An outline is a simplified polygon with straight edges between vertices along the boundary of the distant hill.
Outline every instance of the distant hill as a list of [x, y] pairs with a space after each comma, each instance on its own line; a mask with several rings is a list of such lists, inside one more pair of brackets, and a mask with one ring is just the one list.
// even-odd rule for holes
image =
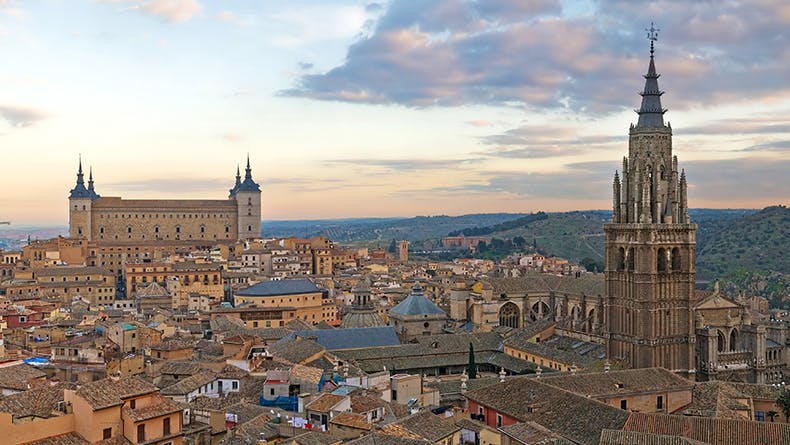
[[262, 235], [266, 237], [289, 236], [309, 237], [319, 235], [326, 235], [332, 240], [344, 243], [359, 241], [376, 241], [387, 244], [393, 239], [415, 242], [428, 239], [445, 237], [447, 233], [473, 227], [491, 226], [524, 216], [524, 214], [496, 213], [492, 214], [471, 214], [459, 216], [420, 216], [409, 218], [371, 218], [324, 220], [278, 221], [262, 221]]
[[790, 221], [790, 209], [784, 206], [773, 206], [743, 217], [721, 226], [713, 233], [698, 242], [697, 255], [697, 266], [698, 278], [705, 280], [720, 279], [725, 291], [743, 290], [750, 294], [760, 295], [770, 299], [773, 307], [790, 307], [790, 301], [782, 301], [783, 297], [790, 296]]

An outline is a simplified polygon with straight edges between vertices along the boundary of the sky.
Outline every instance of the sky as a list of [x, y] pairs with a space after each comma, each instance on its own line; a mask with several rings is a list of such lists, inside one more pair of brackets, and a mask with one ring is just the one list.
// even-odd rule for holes
[[262, 185], [263, 219], [300, 219], [602, 209], [611, 207], [611, 178], [627, 151], [628, 128], [635, 120], [650, 52], [645, 30], [653, 21], [660, 30], [655, 53], [667, 120], [672, 124], [674, 151], [688, 176], [690, 207], [751, 208], [790, 203], [790, 3], [785, 0], [718, 1], [538, 0], [394, 0], [388, 1], [299, 0], [0, 0], [0, 172], [4, 186], [0, 192], [0, 219], [19, 224], [66, 224], [68, 193], [73, 186], [79, 155], [86, 169], [92, 166], [98, 194], [131, 198], [226, 198], [238, 164], [250, 156], [254, 178]]

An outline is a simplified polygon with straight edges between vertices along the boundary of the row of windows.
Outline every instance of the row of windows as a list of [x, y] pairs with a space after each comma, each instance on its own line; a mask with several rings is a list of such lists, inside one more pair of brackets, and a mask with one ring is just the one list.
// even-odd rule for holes
[[[148, 219], [173, 219], [175, 215], [175, 219], [189, 219], [196, 218], [194, 219], [226, 218], [230, 216], [229, 214], [188, 214], [184, 213], [184, 214], [148, 214]], [[119, 219], [146, 219], [146, 214], [115, 214], [105, 215], [101, 213], [98, 215], [100, 219], [113, 219], [111, 218]], [[73, 209], [77, 211], [77, 206]], [[85, 205], [82, 210], [86, 210]]]

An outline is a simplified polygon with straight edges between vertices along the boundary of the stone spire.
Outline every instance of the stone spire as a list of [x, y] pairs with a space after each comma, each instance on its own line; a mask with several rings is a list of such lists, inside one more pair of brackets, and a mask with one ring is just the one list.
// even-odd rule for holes
[[94, 184], [94, 182], [92, 174], [92, 166], [89, 166], [89, 171], [88, 190], [92, 199], [94, 200], [100, 197], [95, 191]]
[[245, 180], [248, 179], [252, 179], [251, 172], [251, 168], [250, 163], [249, 152], [247, 155], [247, 162], [245, 172]]
[[[243, 181], [234, 188], [235, 192], [232, 190], [232, 196], [236, 192], [260, 192], [260, 186], [252, 179], [250, 159], [248, 153], [247, 158], [247, 162], [245, 170], [245, 177]], [[240, 180], [240, 176], [237, 175], [237, 181]]]
[[639, 93], [642, 97], [640, 109], [635, 111], [639, 114], [637, 127], [664, 127], [663, 115], [667, 110], [662, 107], [660, 99], [664, 92], [659, 89], [658, 82], [660, 75], [656, 71], [654, 59], [654, 43], [657, 39], [657, 30], [651, 22], [651, 27], [648, 31], [648, 38], [651, 42], [649, 67], [646, 75], [644, 75], [645, 81], [644, 90]]
[[617, 171], [615, 171], [613, 183], [613, 222], [620, 222], [621, 218], [621, 201], [620, 203], [621, 195], [621, 185], [619, 176]]
[[91, 196], [89, 190], [85, 187], [84, 176], [81, 160], [81, 154], [79, 160], [77, 176], [76, 185], [70, 192], [69, 198], [90, 198]]

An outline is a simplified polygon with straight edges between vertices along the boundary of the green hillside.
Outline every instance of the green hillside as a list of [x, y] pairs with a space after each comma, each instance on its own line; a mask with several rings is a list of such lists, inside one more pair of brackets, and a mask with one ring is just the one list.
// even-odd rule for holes
[[698, 243], [697, 256], [697, 267], [698, 279], [704, 280], [721, 279], [725, 291], [743, 290], [750, 294], [760, 295], [770, 299], [773, 307], [790, 307], [790, 302], [782, 300], [790, 294], [790, 210], [784, 206], [773, 206], [764, 209], [754, 214], [742, 217], [725, 226]]

